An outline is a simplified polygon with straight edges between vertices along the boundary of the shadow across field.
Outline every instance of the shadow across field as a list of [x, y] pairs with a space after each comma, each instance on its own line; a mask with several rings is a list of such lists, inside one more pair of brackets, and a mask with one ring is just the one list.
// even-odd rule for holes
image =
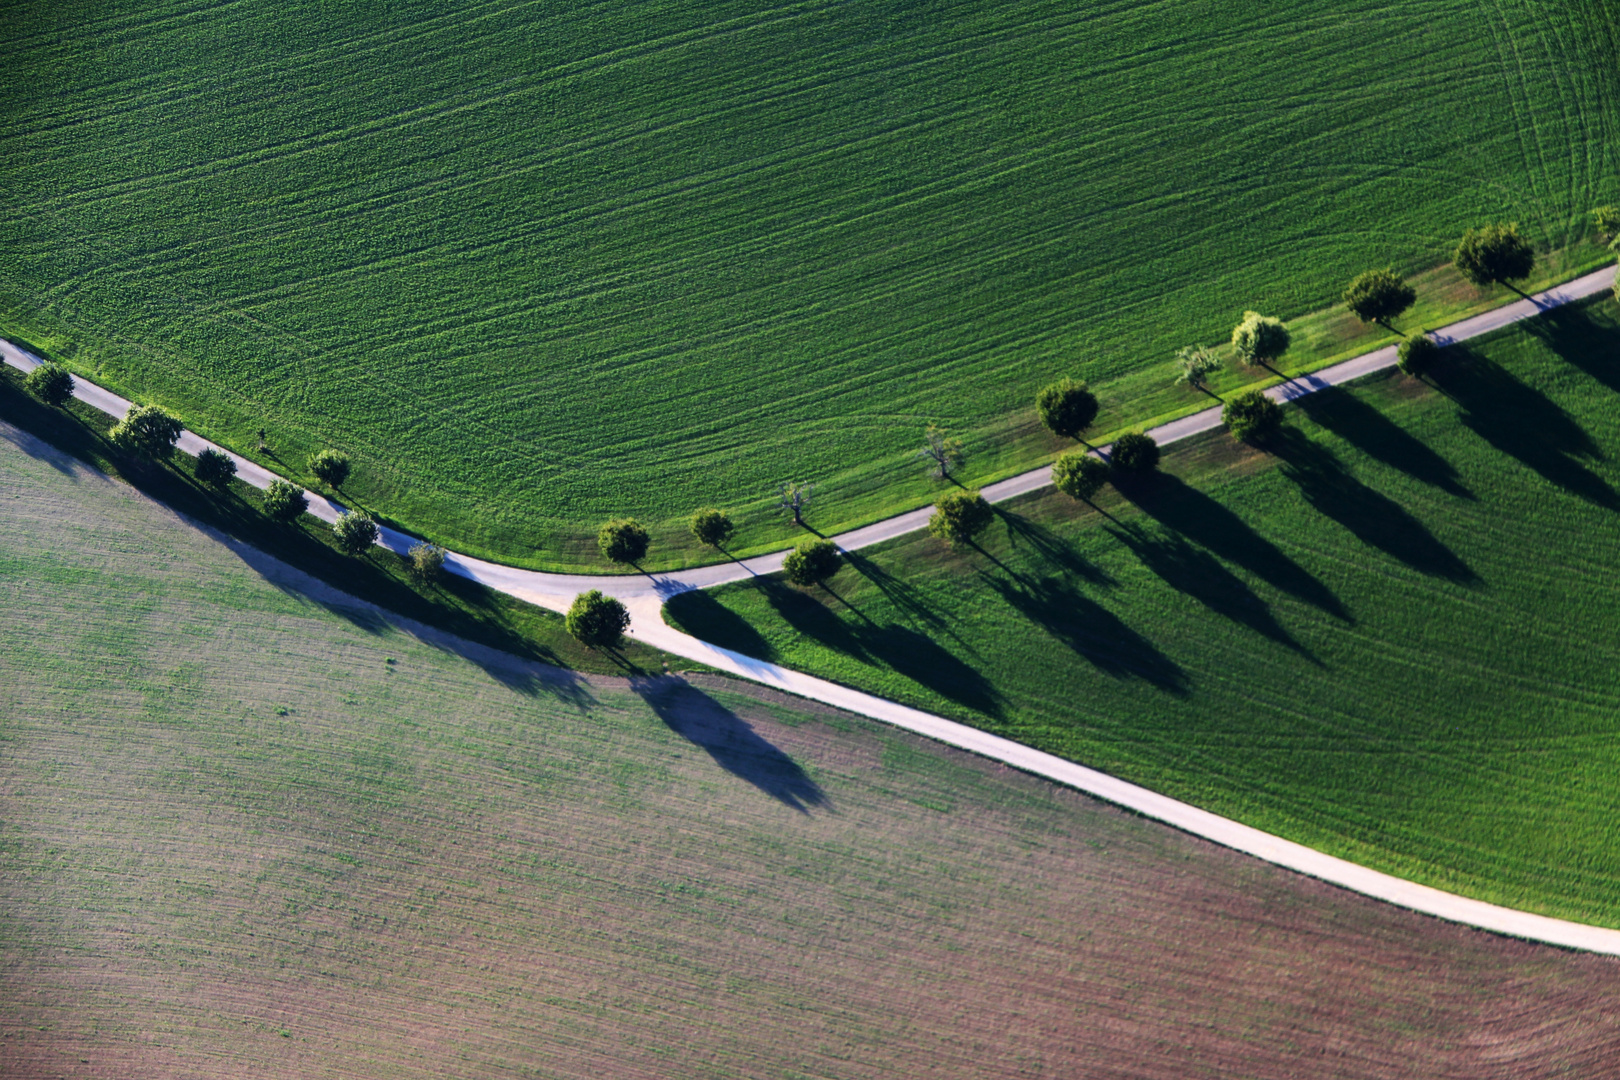
[[1304, 415], [1367, 455], [1418, 480], [1463, 498], [1474, 499], [1473, 495], [1462, 483], [1459, 475], [1449, 462], [1427, 445], [1356, 395], [1340, 387], [1329, 386], [1297, 399], [1295, 403]]
[[1545, 394], [1529, 386], [1490, 359], [1460, 344], [1447, 347], [1431, 378], [1461, 408], [1460, 421], [1497, 450], [1509, 454], [1553, 484], [1608, 510], [1620, 510], [1620, 496], [1605, 480], [1578, 459], [1603, 460], [1599, 446], [1573, 418]]
[[630, 687], [672, 731], [709, 754], [717, 765], [791, 808], [807, 815], [812, 808], [830, 808], [830, 801], [821, 787], [789, 756], [760, 735], [746, 721], [695, 686], [676, 676], [630, 678]]
[[1587, 305], [1572, 305], [1549, 310], [1538, 318], [1525, 321], [1522, 325], [1564, 361], [1579, 369], [1612, 391], [1620, 393], [1620, 337], [1613, 327], [1606, 326], [1594, 320]]
[[1362, 542], [1379, 549], [1420, 572], [1470, 585], [1480, 580], [1475, 572], [1421, 523], [1397, 503], [1355, 478], [1331, 450], [1293, 431], [1284, 430], [1271, 444], [1273, 452], [1283, 461], [1283, 474], [1296, 483], [1307, 501], [1321, 513], [1342, 525]]

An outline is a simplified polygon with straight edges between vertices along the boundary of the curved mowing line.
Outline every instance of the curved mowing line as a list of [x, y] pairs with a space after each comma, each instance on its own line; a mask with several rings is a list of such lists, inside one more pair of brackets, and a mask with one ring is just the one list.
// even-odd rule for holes
[[[663, 623], [662, 605], [669, 596], [780, 570], [785, 550], [739, 562], [654, 575], [553, 574], [519, 569], [451, 553], [445, 563], [453, 572], [523, 600], [562, 612], [580, 591], [596, 587], [622, 600], [634, 616], [633, 636], [650, 645], [737, 676], [888, 723], [1076, 789], [1200, 837], [1272, 863], [1411, 910], [1514, 937], [1620, 957], [1620, 931], [1539, 915], [1467, 898], [1385, 874], [1284, 839], [1086, 767], [969, 726], [701, 641]], [[1442, 343], [1461, 342], [1612, 288], [1617, 268], [1610, 266], [1531, 297], [1445, 327], [1433, 335]], [[1265, 391], [1273, 399], [1283, 403], [1394, 366], [1396, 349], [1392, 345]], [[832, 538], [848, 552], [924, 528], [932, 509], [931, 505]], [[1220, 427], [1219, 406], [1151, 430], [1162, 446]], [[1042, 467], [983, 488], [985, 498], [1000, 502], [1049, 485], [1049, 468]], [[74, 395], [105, 413], [121, 418], [130, 402], [75, 375]], [[232, 453], [240, 479], [262, 489], [279, 476]], [[0, 338], [0, 358], [26, 372], [39, 364], [38, 358]], [[309, 491], [309, 512], [327, 523], [334, 522], [342, 507]], [[385, 526], [378, 543], [403, 555], [417, 540]], [[179, 448], [192, 456], [213, 445], [186, 430]]]

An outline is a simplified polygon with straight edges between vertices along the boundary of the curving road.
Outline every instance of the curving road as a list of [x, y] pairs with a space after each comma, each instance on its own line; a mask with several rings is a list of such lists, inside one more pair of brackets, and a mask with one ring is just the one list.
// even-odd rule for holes
[[[671, 628], [662, 620], [662, 604], [670, 596], [780, 570], [786, 551], [740, 561], [658, 574], [636, 575], [555, 574], [518, 569], [450, 552], [445, 562], [448, 570], [551, 610], [565, 611], [577, 593], [594, 587], [623, 601], [632, 613], [632, 636], [650, 645], [722, 671], [894, 725], [1072, 787], [1222, 845], [1387, 902], [1463, 924], [1531, 940], [1620, 956], [1620, 932], [1497, 906], [1406, 881], [1322, 853], [1049, 754], [919, 710], [712, 645]], [[1610, 266], [1536, 295], [1443, 328], [1432, 335], [1443, 344], [1468, 340], [1613, 287], [1617, 268]], [[1273, 399], [1283, 403], [1394, 366], [1393, 345], [1268, 389]], [[924, 507], [833, 537], [841, 550], [856, 550], [925, 528], [933, 507]], [[1150, 430], [1149, 434], [1164, 446], [1220, 426], [1219, 405]], [[188, 431], [181, 436], [179, 448], [192, 456], [209, 447], [228, 453], [237, 464], [239, 478], [262, 489], [279, 476]], [[1051, 483], [1049, 465], [983, 487], [984, 497], [996, 503], [1038, 490]], [[131, 402], [75, 376], [74, 395], [113, 417], [123, 417]], [[25, 372], [38, 365], [39, 358], [0, 338], [0, 359]], [[310, 491], [310, 513], [330, 524], [342, 507]], [[378, 543], [403, 555], [417, 540], [384, 527]]]

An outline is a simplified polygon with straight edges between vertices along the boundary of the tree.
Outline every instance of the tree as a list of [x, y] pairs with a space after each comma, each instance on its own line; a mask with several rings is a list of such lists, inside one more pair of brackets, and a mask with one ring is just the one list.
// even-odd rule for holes
[[1105, 462], [1085, 451], [1075, 450], [1062, 455], [1053, 463], [1052, 472], [1054, 486], [1061, 492], [1077, 500], [1089, 502], [1108, 479], [1109, 469]]
[[1442, 348], [1435, 341], [1420, 332], [1402, 341], [1397, 349], [1397, 366], [1405, 374], [1420, 378], [1431, 370]]
[[1529, 241], [1520, 233], [1516, 223], [1469, 229], [1458, 246], [1455, 257], [1455, 265], [1465, 278], [1477, 286], [1483, 287], [1528, 277], [1534, 268], [1535, 256]]
[[601, 526], [598, 533], [598, 543], [603, 556], [612, 562], [624, 564], [636, 564], [645, 557], [651, 540], [646, 529], [633, 519], [611, 519]]
[[308, 464], [311, 473], [333, 490], [340, 489], [351, 474], [351, 465], [349, 457], [341, 451], [330, 449], [323, 449], [310, 458]]
[[1128, 432], [1115, 439], [1110, 454], [1110, 463], [1113, 470], [1128, 476], [1142, 476], [1156, 469], [1160, 458], [1160, 448], [1152, 436], [1139, 432]]
[[360, 512], [344, 511], [339, 516], [332, 528], [340, 549], [345, 553], [352, 556], [364, 555], [377, 541], [379, 534], [378, 524], [370, 516]]
[[1403, 314], [1416, 301], [1416, 290], [1391, 268], [1371, 270], [1359, 275], [1350, 282], [1344, 294], [1344, 304], [1363, 323], [1376, 322], [1388, 328], [1389, 321]]
[[1185, 347], [1176, 354], [1179, 369], [1176, 382], [1218, 397], [1207, 386], [1208, 379], [1220, 369], [1221, 365], [1218, 359], [1202, 345]]
[[1282, 421], [1281, 408], [1259, 390], [1251, 390], [1229, 400], [1223, 408], [1222, 421], [1235, 437], [1244, 441], [1259, 442], [1276, 432]]
[[630, 625], [630, 615], [621, 602], [594, 589], [577, 595], [565, 617], [565, 628], [569, 634], [588, 647], [596, 649], [611, 648], [618, 644]]
[[815, 485], [792, 482], [780, 485], [779, 504], [783, 510], [791, 515], [795, 524], [801, 526], [805, 525], [801, 514], [811, 501]]
[[842, 560], [835, 544], [829, 540], [817, 538], [804, 540], [786, 555], [783, 568], [792, 584], [803, 586], [809, 586], [823, 581], [834, 574], [839, 568]]
[[225, 487], [238, 471], [235, 461], [225, 453], [210, 447], [202, 450], [197, 456], [193, 472], [199, 482], [216, 487]]
[[928, 526], [929, 532], [950, 547], [959, 542], [969, 542], [994, 520], [994, 511], [978, 491], [953, 491], [939, 499]]
[[438, 580], [443, 570], [446, 553], [442, 547], [420, 541], [409, 549], [407, 570], [415, 580], [424, 583], [430, 583]]
[[1287, 352], [1291, 342], [1291, 336], [1285, 325], [1279, 319], [1263, 316], [1256, 312], [1246, 311], [1242, 322], [1234, 329], [1231, 342], [1238, 356], [1245, 364], [1253, 366], [1272, 366]]
[[1594, 224], [1601, 237], [1606, 241], [1620, 234], [1620, 207], [1610, 205], [1596, 208], [1592, 212]]
[[1058, 436], [1065, 438], [1077, 438], [1095, 419], [1099, 410], [1098, 401], [1085, 382], [1065, 378], [1040, 389], [1036, 399], [1037, 410], [1042, 423]]
[[123, 419], [109, 431], [112, 441], [121, 448], [154, 460], [166, 459], [172, 456], [175, 446], [183, 429], [180, 421], [160, 406], [153, 405], [141, 406], [137, 405], [131, 407]]
[[691, 532], [700, 543], [715, 548], [722, 548], [734, 534], [735, 526], [727, 514], [722, 510], [711, 507], [700, 509], [693, 514], [690, 524]]
[[943, 429], [931, 423], [925, 430], [925, 446], [918, 452], [918, 456], [926, 459], [933, 463], [935, 477], [942, 480], [949, 479], [951, 469], [960, 466], [965, 458], [960, 439], [947, 437]]
[[285, 480], [278, 479], [271, 482], [264, 491], [262, 498], [263, 507], [267, 515], [277, 522], [287, 523], [294, 521], [307, 510], [308, 502], [302, 488]]
[[46, 404], [55, 407], [62, 407], [73, 395], [73, 382], [70, 374], [64, 366], [48, 361], [37, 366], [25, 377], [24, 384], [26, 389]]

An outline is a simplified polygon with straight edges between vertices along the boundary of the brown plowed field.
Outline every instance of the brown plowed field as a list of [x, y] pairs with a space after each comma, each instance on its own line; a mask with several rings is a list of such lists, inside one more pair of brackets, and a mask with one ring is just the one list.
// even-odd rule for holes
[[10, 432], [0, 435], [0, 1076], [13, 1077], [1004, 1077], [1602, 1077], [1620, 1057], [1620, 962], [1515, 942], [1402, 912], [1257, 863], [1020, 774], [851, 718], [714, 679], [573, 680], [405, 625], [190, 528], [162, 509]]

